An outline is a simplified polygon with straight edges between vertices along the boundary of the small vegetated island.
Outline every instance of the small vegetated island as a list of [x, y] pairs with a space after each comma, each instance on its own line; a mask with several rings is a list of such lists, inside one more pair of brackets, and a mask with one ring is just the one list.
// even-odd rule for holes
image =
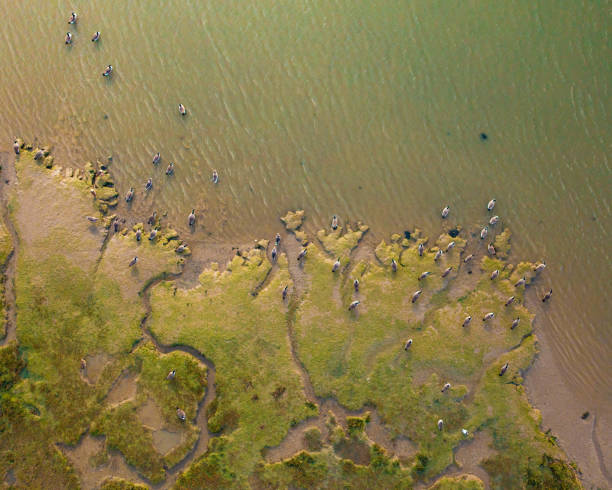
[[88, 165], [83, 171], [58, 167], [48, 151], [20, 143], [15, 180], [6, 185], [6, 208], [0, 230], [0, 255], [12, 294], [2, 290], [4, 343], [0, 349], [0, 472], [5, 487], [28, 488], [427, 488], [581, 488], [574, 469], [549, 433], [541, 432], [539, 412], [529, 405], [521, 378], [538, 352], [530, 313], [523, 304], [525, 288], [537, 278], [536, 263], [508, 263], [510, 230], [499, 230], [493, 241], [497, 254], [481, 253], [466, 263], [466, 232], [427, 239], [417, 231], [393, 236], [368, 252], [360, 243], [368, 227], [362, 224], [340, 226], [310, 236], [302, 230], [304, 212], [290, 212], [283, 218], [287, 231], [279, 242], [260, 240], [249, 250], [241, 250], [226, 264], [212, 265], [201, 273], [197, 287], [184, 289], [175, 282], [190, 252], [177, 233], [154, 217], [152, 223], [126, 227], [111, 214], [118, 196], [107, 168]]

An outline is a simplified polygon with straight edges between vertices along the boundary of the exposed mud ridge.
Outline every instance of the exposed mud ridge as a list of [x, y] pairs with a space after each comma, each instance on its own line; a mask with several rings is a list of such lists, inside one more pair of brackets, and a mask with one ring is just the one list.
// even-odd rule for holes
[[592, 432], [591, 434], [593, 445], [596, 451], [597, 457], [601, 472], [611, 486], [612, 488], [612, 477], [608, 471], [605, 465], [603, 452], [597, 438], [596, 427], [597, 419], [594, 413], [593, 418]]

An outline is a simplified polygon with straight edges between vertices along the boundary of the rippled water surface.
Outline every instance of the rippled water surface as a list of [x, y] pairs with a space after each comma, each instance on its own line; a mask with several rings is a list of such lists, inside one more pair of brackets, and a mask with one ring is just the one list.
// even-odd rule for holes
[[[128, 2], [117, 0], [0, 0], [4, 16], [0, 36], [0, 147], [8, 149], [14, 136], [54, 144], [57, 161], [72, 166], [112, 156], [112, 170], [122, 195], [133, 185], [138, 192], [130, 214], [144, 217], [157, 208], [186, 234], [186, 217], [193, 206], [199, 211], [198, 229], [189, 241], [211, 244], [271, 235], [279, 228], [278, 216], [290, 208], [305, 208], [312, 225], [325, 225], [332, 214], [369, 223], [375, 238], [419, 226], [431, 234], [439, 232], [441, 207], [451, 204], [450, 224], [459, 223], [468, 229], [485, 224], [487, 200], [497, 198], [496, 213], [513, 229], [514, 259], [545, 259], [550, 266], [535, 287], [539, 295], [550, 286], [555, 291], [551, 304], [537, 310], [539, 325], [550, 331], [553, 348], [571, 386], [590, 403], [609, 409], [612, 397], [609, 374], [612, 345], [611, 273], [610, 246], [612, 175], [610, 167], [611, 56], [609, 3], [604, 1], [530, 2], [349, 0], [345, 1], [201, 0]], [[176, 175], [168, 179], [163, 172], [170, 160], [176, 163]], [[116, 69], [111, 81], [100, 75], [109, 62]], [[66, 23], [72, 9], [80, 15], [76, 29]], [[153, 177], [154, 188], [146, 197], [143, 190], [147, 177]], [[152, 155], [160, 150], [163, 160], [157, 169], [151, 163]], [[68, 27], [74, 35], [72, 47], [63, 45]], [[213, 168], [221, 175], [217, 187], [209, 181]], [[177, 112], [179, 101], [190, 111], [184, 119]], [[102, 41], [94, 45], [89, 38], [99, 29]]]

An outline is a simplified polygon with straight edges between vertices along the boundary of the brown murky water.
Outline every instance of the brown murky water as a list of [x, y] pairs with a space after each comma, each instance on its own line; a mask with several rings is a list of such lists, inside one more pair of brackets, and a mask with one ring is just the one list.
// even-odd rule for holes
[[[609, 242], [612, 178], [610, 167], [611, 56], [609, 2], [577, 0], [561, 7], [551, 0], [496, 3], [469, 1], [366, 1], [276, 2], [272, 0], [210, 1], [122, 2], [118, 0], [0, 2], [6, 17], [0, 33], [0, 55], [4, 61], [0, 82], [0, 149], [9, 149], [13, 136], [54, 144], [57, 160], [71, 166], [112, 156], [112, 170], [122, 194], [134, 185], [138, 193], [131, 208], [119, 207], [120, 214], [144, 218], [154, 209], [164, 212], [192, 244], [208, 249], [273, 233], [279, 228], [278, 216], [290, 208], [305, 208], [312, 228], [326, 224], [332, 214], [370, 224], [374, 238], [419, 226], [429, 233], [439, 230], [440, 208], [451, 205], [449, 224], [482, 225], [488, 219], [485, 203], [494, 196], [498, 202], [495, 211], [514, 232], [514, 258], [545, 259], [549, 267], [536, 287], [538, 295], [551, 286], [554, 300], [544, 308], [536, 302], [538, 327], [546, 331], [555, 361], [573, 396], [590, 411], [610, 417], [612, 394], [609, 372], [612, 355], [611, 262]], [[186, 216], [194, 206], [199, 214], [195, 232], [186, 229]], [[68, 27], [67, 18], [72, 9], [79, 13], [79, 25]], [[116, 68], [111, 81], [100, 73], [109, 62]], [[176, 174], [168, 179], [163, 171], [170, 161], [176, 162]], [[150, 159], [160, 150], [163, 162], [155, 168]], [[210, 183], [211, 169], [219, 170], [220, 183]], [[73, 45], [64, 45], [66, 30], [73, 31]], [[152, 176], [154, 188], [145, 195], [144, 182]], [[176, 109], [181, 101], [189, 112], [183, 119]], [[89, 40], [96, 30], [102, 32], [99, 44]]]

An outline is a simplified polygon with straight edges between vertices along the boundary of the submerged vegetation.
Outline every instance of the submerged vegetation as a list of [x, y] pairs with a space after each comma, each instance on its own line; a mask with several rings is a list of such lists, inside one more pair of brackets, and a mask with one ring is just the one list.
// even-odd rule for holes
[[[0, 477], [18, 487], [76, 488], [80, 480], [65, 449], [80, 444], [87, 433], [104, 441], [102, 452], [89, 462], [95, 468], [108, 463], [110, 453], [118, 453], [139, 473], [140, 482], [104, 477], [97, 484], [104, 489], [143, 488], [166, 480], [168, 474], [181, 467], [174, 488], [411, 488], [419, 482], [437, 488], [484, 489], [483, 481], [473, 475], [444, 476], [444, 471], [455, 462], [455, 451], [483, 431], [491, 436], [490, 453], [480, 461], [493, 488], [579, 488], [576, 473], [552, 438], [541, 431], [539, 413], [528, 404], [522, 381], [538, 350], [530, 315], [523, 302], [525, 289], [536, 277], [533, 263], [509, 264], [510, 230], [503, 230], [494, 240], [497, 256], [482, 254], [467, 265], [463, 260], [466, 241], [459, 232], [429, 240], [417, 230], [380, 243], [369, 258], [355, 259], [355, 252], [368, 228], [360, 223], [310, 235], [303, 230], [304, 212], [289, 213], [283, 220], [300, 243], [292, 248], [282, 240], [276, 260], [268, 257], [272, 244], [261, 240], [254, 249], [239, 251], [226, 265], [212, 264], [201, 273], [197, 287], [183, 290], [170, 276], [179, 272], [187, 254], [177, 254], [178, 234], [156, 222], [161, 231], [154, 240], [136, 240], [144, 225], [114, 230], [114, 216], [108, 214], [118, 198], [107, 169], [68, 171], [55, 166], [50, 155], [35, 161], [35, 149], [24, 146], [16, 162], [18, 181], [10, 197], [10, 217], [19, 238], [16, 260], [17, 341], [0, 347]], [[206, 426], [196, 425], [210, 377], [215, 372], [215, 396], [205, 411]], [[267, 454], [297, 431], [297, 442], [278, 460], [269, 460]], [[211, 434], [207, 450], [191, 462], [189, 458], [203, 430]], [[0, 258], [5, 262], [13, 245], [4, 225], [0, 227]], [[376, 442], [371, 430], [375, 418], [388, 434], [388, 442]], [[395, 454], [394, 442], [404, 438], [415, 448], [410, 454]], [[162, 434], [176, 434], [176, 442], [168, 446], [158, 442]], [[329, 398], [341, 404], [329, 412], [322, 409]], [[307, 252], [300, 261], [295, 258], [303, 246]], [[524, 276], [526, 285], [515, 286]], [[138, 255], [136, 266], [127, 266]]]

